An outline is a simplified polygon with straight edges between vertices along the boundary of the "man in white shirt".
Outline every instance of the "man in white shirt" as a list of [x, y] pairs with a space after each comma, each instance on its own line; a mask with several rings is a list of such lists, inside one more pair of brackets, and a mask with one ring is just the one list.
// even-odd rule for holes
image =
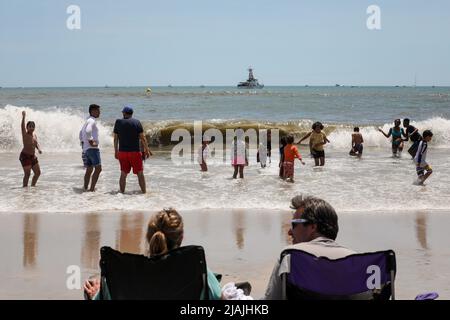
[[[83, 158], [84, 164], [86, 171], [84, 178], [84, 190], [94, 192], [97, 181], [102, 170], [101, 163], [100, 153], [98, 145], [99, 145], [99, 139], [98, 128], [95, 120], [100, 117], [100, 106], [93, 104], [89, 106], [89, 113], [90, 115], [81, 129], [80, 136], [82, 143], [84, 157]], [[89, 182], [92, 183], [89, 189]]]

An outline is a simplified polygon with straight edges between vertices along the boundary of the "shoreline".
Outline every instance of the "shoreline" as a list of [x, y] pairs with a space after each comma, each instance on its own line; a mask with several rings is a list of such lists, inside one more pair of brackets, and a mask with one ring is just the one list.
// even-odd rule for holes
[[[66, 268], [70, 265], [77, 265], [81, 267], [82, 280], [99, 272], [99, 250], [101, 246], [109, 246], [124, 252], [141, 253], [145, 252], [145, 227], [153, 212], [134, 211], [130, 212], [105, 213], [95, 212], [80, 214], [0, 214], [0, 228], [4, 241], [0, 244], [3, 264], [0, 268], [0, 280], [3, 284], [0, 293], [1, 299], [82, 299], [82, 292], [78, 290], [68, 290], [65, 285], [67, 279]], [[399, 299], [413, 299], [417, 294], [436, 290], [442, 299], [450, 299], [450, 262], [446, 257], [450, 256], [445, 226], [450, 224], [450, 208], [448, 214], [422, 211], [416, 212], [373, 214], [338, 213], [340, 229], [337, 242], [359, 252], [364, 252], [393, 249], [397, 257], [397, 294]], [[253, 209], [211, 210], [179, 210], [185, 221], [185, 237], [183, 245], [194, 244], [204, 246], [208, 265], [212, 271], [223, 275], [222, 284], [232, 281], [249, 281], [253, 286], [252, 295], [255, 299], [262, 297], [276, 259], [283, 248], [291, 242], [287, 234], [291, 213], [287, 210], [259, 210]]]

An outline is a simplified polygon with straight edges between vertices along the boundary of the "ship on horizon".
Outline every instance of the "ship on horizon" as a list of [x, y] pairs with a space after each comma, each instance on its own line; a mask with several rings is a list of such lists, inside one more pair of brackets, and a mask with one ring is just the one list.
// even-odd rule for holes
[[240, 82], [239, 83], [237, 86], [239, 88], [260, 89], [261, 89], [265, 86], [264, 85], [259, 83], [258, 80], [259, 79], [254, 78], [252, 66], [248, 68], [249, 74], [248, 78], [246, 81]]

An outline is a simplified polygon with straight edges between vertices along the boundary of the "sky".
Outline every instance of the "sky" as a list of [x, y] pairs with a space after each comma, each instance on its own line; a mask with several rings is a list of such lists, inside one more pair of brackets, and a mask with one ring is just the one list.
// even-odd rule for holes
[[[252, 65], [256, 77], [266, 85], [412, 85], [416, 76], [417, 85], [450, 86], [450, 0], [384, 0], [380, 1], [352, 0], [282, 0], [278, 1], [254, 0], [131, 0], [125, 1], [89, 0], [0, 0], [0, 87], [132, 86], [235, 85], [247, 77], [247, 68]], [[70, 5], [79, 5], [81, 12], [81, 30], [69, 30], [65, 24], [70, 15], [66, 11]], [[369, 16], [366, 11], [370, 5], [378, 5], [381, 13], [381, 30], [368, 30], [366, 23]]]

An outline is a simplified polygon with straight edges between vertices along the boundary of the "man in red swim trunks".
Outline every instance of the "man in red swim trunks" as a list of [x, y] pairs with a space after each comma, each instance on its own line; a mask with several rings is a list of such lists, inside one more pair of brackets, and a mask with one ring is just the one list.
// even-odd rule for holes
[[133, 168], [133, 173], [137, 175], [140, 187], [142, 192], [146, 194], [146, 185], [143, 170], [143, 161], [142, 153], [140, 150], [140, 143], [141, 141], [144, 148], [144, 157], [147, 158], [152, 154], [148, 146], [143, 129], [142, 125], [139, 120], [132, 118], [133, 110], [131, 106], [125, 106], [122, 111], [123, 115], [123, 119], [117, 119], [114, 128], [114, 138], [115, 158], [119, 160], [120, 164], [121, 172], [120, 180], [119, 184], [121, 193], [125, 193], [126, 181], [127, 176]]

